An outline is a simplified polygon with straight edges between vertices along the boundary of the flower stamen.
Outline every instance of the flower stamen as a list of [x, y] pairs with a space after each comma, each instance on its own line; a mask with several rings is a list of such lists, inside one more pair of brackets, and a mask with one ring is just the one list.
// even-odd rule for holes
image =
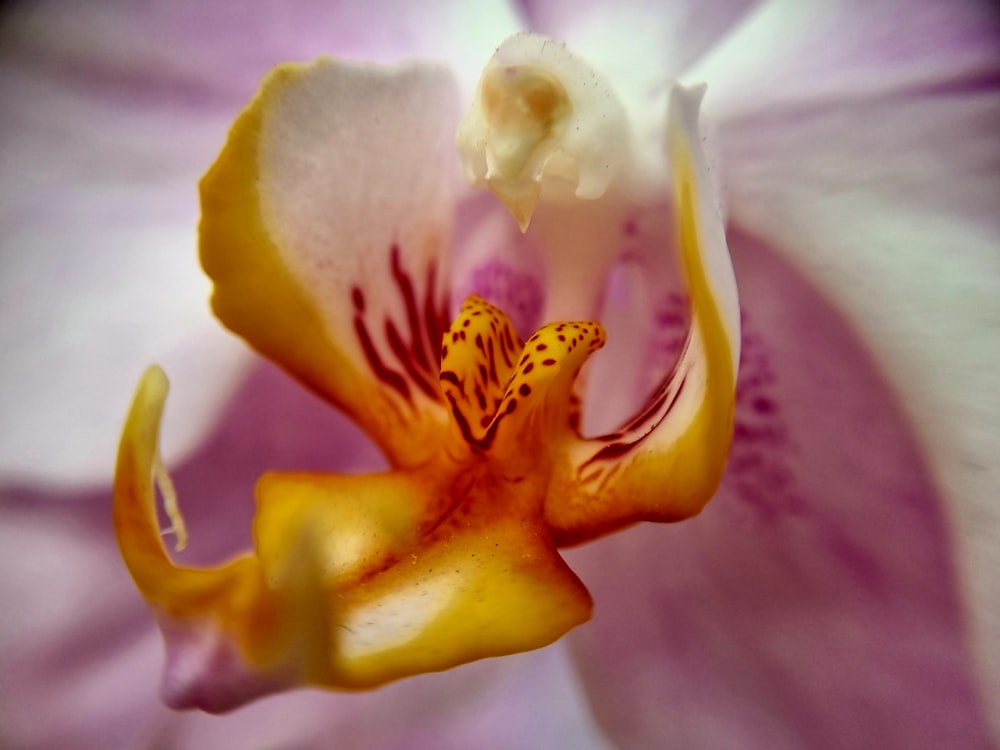
[[602, 197], [621, 170], [630, 149], [626, 114], [608, 81], [561, 45], [532, 34], [519, 34], [505, 41], [485, 67], [474, 102], [460, 124], [455, 139], [470, 184], [488, 187], [502, 200], [525, 232], [544, 190], [547, 198], [562, 200], [569, 196], [590, 201]]
[[537, 331], [525, 342], [521, 341], [503, 311], [473, 295], [467, 299], [443, 342], [441, 356], [441, 390], [451, 407], [452, 417], [463, 439], [474, 451], [501, 454], [509, 461], [514, 454], [530, 455], [538, 448], [567, 435], [577, 433], [578, 404], [572, 393], [574, 383], [585, 360], [605, 343], [605, 333], [599, 324], [587, 321], [548, 324]]
[[172, 534], [176, 537], [174, 548], [179, 552], [185, 550], [187, 543], [187, 535], [186, 526], [178, 505], [176, 489], [164, 465], [160, 455], [157, 451], [153, 458], [152, 471], [154, 483], [160, 495], [164, 511], [171, 522], [170, 526], [160, 531], [162, 537]]

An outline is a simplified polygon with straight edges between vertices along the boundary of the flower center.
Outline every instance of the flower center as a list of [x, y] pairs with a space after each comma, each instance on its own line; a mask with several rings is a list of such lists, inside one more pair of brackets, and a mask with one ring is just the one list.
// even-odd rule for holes
[[441, 351], [441, 389], [450, 406], [453, 419], [463, 439], [474, 451], [511, 456], [517, 453], [525, 455], [564, 436], [578, 434], [579, 401], [572, 392], [579, 371], [589, 355], [603, 346], [606, 339], [603, 328], [595, 322], [554, 323], [544, 326], [523, 343], [503, 312], [479, 297], [469, 296], [446, 336]]
[[497, 173], [493, 179], [518, 181], [527, 176], [533, 167], [537, 169], [539, 150], [560, 128], [572, 108], [566, 91], [556, 76], [542, 68], [525, 64], [490, 68], [484, 74], [481, 86], [482, 105], [492, 136], [493, 166]]

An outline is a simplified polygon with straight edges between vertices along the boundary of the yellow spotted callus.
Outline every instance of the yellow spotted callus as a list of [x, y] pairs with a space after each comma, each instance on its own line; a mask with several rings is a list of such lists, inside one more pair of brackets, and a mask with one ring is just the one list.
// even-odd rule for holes
[[603, 328], [595, 322], [554, 323], [544, 326], [523, 343], [504, 313], [481, 298], [474, 296], [467, 299], [442, 345], [441, 378], [442, 391], [450, 405], [454, 423], [464, 440], [476, 450], [502, 452], [508, 461], [514, 452], [536, 451], [539, 445], [577, 431], [579, 399], [573, 395], [573, 386], [586, 358], [604, 345], [606, 338]]

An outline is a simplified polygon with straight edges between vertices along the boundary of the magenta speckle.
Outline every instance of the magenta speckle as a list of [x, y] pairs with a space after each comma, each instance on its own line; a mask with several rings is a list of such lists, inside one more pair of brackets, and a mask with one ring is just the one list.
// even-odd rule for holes
[[464, 285], [457, 290], [459, 303], [470, 294], [477, 294], [504, 311], [519, 334], [523, 336], [537, 329], [544, 299], [543, 289], [539, 280], [532, 275], [512, 268], [501, 261], [493, 260], [475, 268], [469, 275]]
[[791, 447], [787, 427], [772, 392], [775, 387], [776, 379], [767, 345], [753, 330], [744, 316], [743, 327], [741, 365], [737, 384], [734, 434], [728, 472], [738, 497], [753, 510], [757, 519], [772, 524], [781, 516], [803, 513], [803, 502], [796, 494], [792, 473], [786, 462]]

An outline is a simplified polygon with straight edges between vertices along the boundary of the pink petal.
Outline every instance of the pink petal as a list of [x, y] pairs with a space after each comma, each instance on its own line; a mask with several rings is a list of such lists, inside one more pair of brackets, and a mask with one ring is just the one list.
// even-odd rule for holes
[[936, 490], [898, 401], [855, 333], [815, 289], [764, 246], [744, 235], [733, 235], [731, 242], [746, 320], [734, 448], [722, 489], [700, 518], [673, 528], [640, 528], [580, 552], [575, 561], [596, 598], [595, 620], [572, 637], [596, 717], [621, 747], [696, 748], [985, 747], [989, 741], [973, 671], [944, 499]]
[[984, 694], [990, 697], [991, 716], [1000, 717], [1000, 622], [995, 614], [1000, 595], [996, 550], [1000, 535], [1000, 513], [994, 501], [1000, 481], [1000, 402], [995, 395], [996, 331], [1000, 325], [1000, 266], [995, 255], [1000, 228], [997, 198], [1000, 193], [1000, 91], [992, 81], [1000, 69], [1000, 46], [986, 64], [980, 32], [969, 34], [965, 48], [957, 43], [962, 15], [942, 18], [925, 51], [938, 65], [936, 74], [916, 55], [897, 55], [887, 66], [913, 87], [883, 96], [854, 96], [798, 106], [774, 106], [719, 121], [719, 153], [733, 221], [763, 239], [797, 265], [847, 317], [899, 394], [906, 419], [914, 425], [917, 442], [928, 458], [930, 473], [947, 501], [945, 512], [957, 535], [956, 559]]
[[0, 741], [4, 746], [24, 748], [68, 746], [96, 747], [100, 742], [109, 747], [131, 747], [150, 729], [150, 710], [140, 714], [139, 707], [159, 704], [155, 681], [136, 680], [147, 662], [160, 658], [162, 647], [133, 593], [108, 532], [69, 509], [57, 507], [68, 501], [80, 506], [85, 498], [54, 498], [50, 504], [34, 494], [20, 497], [8, 491], [3, 498], [4, 521], [0, 530], [6, 572], [0, 582], [0, 595], [6, 603], [17, 602], [17, 607], [7, 607], [0, 621], [0, 661], [4, 666], [0, 678]]

